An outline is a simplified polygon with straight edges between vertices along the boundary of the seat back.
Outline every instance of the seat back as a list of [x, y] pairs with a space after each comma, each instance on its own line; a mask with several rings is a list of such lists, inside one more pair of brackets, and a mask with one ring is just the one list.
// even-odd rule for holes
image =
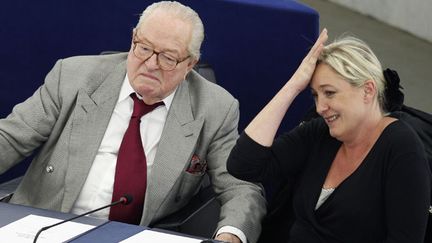
[[206, 238], [211, 238], [215, 232], [219, 218], [220, 212], [220, 205], [216, 198], [208, 176], [206, 173], [200, 191], [194, 196], [186, 206], [174, 213], [150, 225], [150, 227], [155, 228], [163, 229]]
[[[432, 173], [432, 115], [430, 114], [402, 104], [402, 107], [400, 111], [393, 112], [391, 115], [392, 116], [406, 122], [406, 123], [410, 125], [417, 134], [422, 142], [425, 150], [427, 159]], [[429, 210], [429, 217], [428, 222], [425, 239], [424, 243], [432, 242], [432, 205], [430, 205]], [[432, 190], [431, 192], [431, 201], [432, 199]]]

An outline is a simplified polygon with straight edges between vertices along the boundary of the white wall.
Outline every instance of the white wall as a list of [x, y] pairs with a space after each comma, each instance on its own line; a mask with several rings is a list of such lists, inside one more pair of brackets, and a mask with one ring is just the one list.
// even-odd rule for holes
[[329, 0], [366, 15], [369, 15], [377, 19], [396, 27], [411, 33], [414, 35], [432, 42], [432, 0]]

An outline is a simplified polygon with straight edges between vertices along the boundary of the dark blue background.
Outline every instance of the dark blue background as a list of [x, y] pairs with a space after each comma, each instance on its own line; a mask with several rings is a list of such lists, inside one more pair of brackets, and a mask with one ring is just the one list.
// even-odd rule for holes
[[[318, 14], [313, 10], [294, 1], [285, 0], [185, 0], [181, 2], [196, 10], [203, 20], [206, 34], [202, 49], [202, 60], [210, 64], [215, 70], [217, 82], [233, 94], [240, 102], [241, 117], [239, 127], [240, 132], [290, 77], [317, 36], [319, 29]], [[14, 105], [25, 100], [42, 84], [46, 75], [58, 59], [76, 55], [85, 55], [98, 54], [105, 50], [126, 51], [130, 48], [131, 33], [138, 20], [140, 14], [145, 7], [155, 1], [137, 0], [122, 1], [118, 0], [47, 0], [43, 1], [16, 0], [3, 2], [0, 11], [0, 118], [6, 117], [11, 111]], [[295, 126], [311, 104], [310, 94], [304, 93], [297, 98], [287, 115], [279, 131], [286, 131]], [[23, 173], [27, 165], [25, 163], [0, 176], [0, 182]]]

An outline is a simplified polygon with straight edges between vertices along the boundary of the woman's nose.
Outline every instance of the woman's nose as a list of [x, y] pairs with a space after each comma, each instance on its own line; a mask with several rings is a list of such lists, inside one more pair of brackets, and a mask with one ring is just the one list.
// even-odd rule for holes
[[321, 115], [327, 110], [328, 110], [328, 106], [327, 103], [318, 97], [315, 102], [316, 108], [316, 112]]

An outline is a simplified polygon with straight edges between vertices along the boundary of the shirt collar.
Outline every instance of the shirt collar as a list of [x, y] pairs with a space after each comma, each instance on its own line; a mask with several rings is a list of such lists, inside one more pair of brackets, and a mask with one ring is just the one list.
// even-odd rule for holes
[[[130, 84], [129, 80], [127, 75], [126, 74], [122, 85], [117, 103], [118, 103], [128, 98], [130, 94], [135, 92], [135, 91]], [[162, 100], [167, 110], [169, 110], [170, 107], [172, 103], [173, 99], [178, 87], [176, 87], [176, 89], [169, 95]], [[137, 93], [137, 97], [138, 97], [141, 99], [142, 96]]]

